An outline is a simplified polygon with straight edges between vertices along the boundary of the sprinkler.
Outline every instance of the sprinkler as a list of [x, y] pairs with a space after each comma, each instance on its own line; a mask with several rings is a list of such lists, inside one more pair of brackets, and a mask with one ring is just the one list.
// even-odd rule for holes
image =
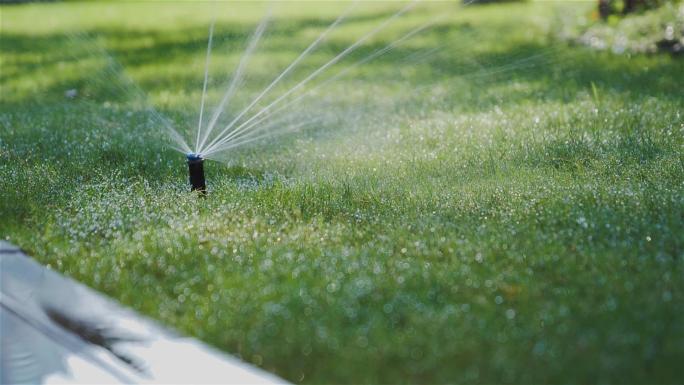
[[198, 154], [192, 153], [187, 154], [187, 158], [189, 170], [189, 179], [191, 186], [191, 191], [197, 191], [203, 195], [207, 194], [206, 193], [206, 185], [204, 173], [203, 164], [204, 159]]

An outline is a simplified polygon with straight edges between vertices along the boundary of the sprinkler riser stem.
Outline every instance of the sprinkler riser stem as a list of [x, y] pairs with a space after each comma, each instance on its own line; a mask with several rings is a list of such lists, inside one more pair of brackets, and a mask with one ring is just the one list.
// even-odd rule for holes
[[195, 158], [188, 157], [189, 177], [189, 181], [191, 185], [191, 190], [200, 192], [203, 196], [207, 192], [203, 164], [204, 159], [197, 157], [193, 157]]

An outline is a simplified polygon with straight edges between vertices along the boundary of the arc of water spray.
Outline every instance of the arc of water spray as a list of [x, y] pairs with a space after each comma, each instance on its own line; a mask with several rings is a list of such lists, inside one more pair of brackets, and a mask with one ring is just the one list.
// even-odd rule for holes
[[[273, 110], [266, 111], [265, 115], [243, 127], [242, 132], [232, 137], [227, 143], [220, 144], [207, 153], [208, 158], [214, 158], [212, 154], [238, 147], [251, 142], [272, 136], [270, 132], [255, 136], [264, 131], [287, 120], [286, 119], [297, 112], [292, 111], [279, 119], [271, 121], [264, 125], [259, 127], [263, 122], [271, 118], [277, 113], [292, 105], [307, 96], [311, 96], [313, 91], [326, 85], [340, 78], [345, 75], [354, 68], [364, 64], [382, 55], [391, 50], [406, 40], [428, 28], [447, 17], [446, 14], [435, 18], [415, 28], [399, 38], [382, 48], [377, 50], [368, 56], [343, 69], [333, 76], [307, 90], [293, 99]], [[546, 51], [545, 53], [528, 57], [490, 72], [494, 73], [509, 71], [509, 67], [517, 68], [519, 64], [541, 56], [549, 55]], [[303, 126], [311, 125], [324, 119], [312, 119], [300, 124], [286, 126], [286, 129], [278, 132], [280, 133], [293, 131]], [[477, 1], [471, 0], [462, 2], [462, 8]], [[428, 55], [439, 49], [444, 49], [445, 45], [427, 51]], [[420, 57], [425, 56], [422, 52]]]
[[242, 78], [245, 67], [252, 55], [262, 35], [265, 31], [271, 16], [270, 7], [266, 15], [262, 18], [255, 31], [252, 35], [246, 48], [234, 72], [228, 88], [219, 104], [215, 109], [211, 119], [208, 124], [204, 134], [196, 150], [198, 153], [204, 145], [229, 100], [231, 99], [240, 83]]
[[202, 126], [204, 108], [208, 78], [210, 60], [211, 56], [211, 52], [213, 37], [215, 22], [215, 18], [213, 18], [209, 29], [209, 33], [205, 63], [205, 67], [203, 87], [200, 109], [198, 125], [196, 141], [195, 146], [196, 151], [199, 151], [198, 145], [199, 145]]
[[[258, 112], [249, 119], [236, 127], [230, 134], [222, 139], [211, 143], [204, 153], [210, 153], [217, 147], [230, 141], [232, 137], [237, 134], [239, 130], [267, 111], [273, 106], [277, 104], [292, 93], [300, 88], [324, 71], [329, 67], [337, 62], [371, 37], [386, 27], [392, 21], [414, 7], [419, 0], [414, 0], [394, 14], [389, 18], [385, 20], [375, 28], [363, 36], [332, 59], [320, 67], [295, 86]], [[250, 107], [255, 103], [253, 102]], [[244, 112], [239, 117], [245, 113]]]
[[356, 4], [355, 2], [346, 10], [316, 39], [283, 71], [239, 114], [212, 140], [207, 147], [207, 150], [213, 146], [221, 137], [223, 135], [235, 125], [238, 120], [243, 116], [284, 77], [310, 52], [343, 20]]
[[[413, 29], [404, 35], [384, 47], [377, 50], [368, 56], [348, 66], [333, 76], [309, 89], [295, 98], [280, 106], [243, 128], [243, 132], [248, 131], [271, 117], [275, 114], [293, 105], [306, 97], [311, 96], [314, 91], [342, 77], [348, 73], [353, 69], [370, 61], [390, 51], [403, 42], [428, 28], [446, 18], [448, 16], [439, 16]], [[214, 152], [226, 150], [235, 146], [225, 147], [219, 145], [212, 151]], [[231, 139], [241, 138], [245, 138], [252, 134], [252, 132], [242, 135], [236, 135]], [[263, 131], [262, 127], [256, 131]], [[229, 142], [223, 144], [231, 143]]]
[[[255, 137], [249, 138], [241, 138], [242, 140], [231, 143], [221, 150], [225, 150], [237, 147], [259, 140], [263, 139], [270, 136], [269, 132]], [[323, 117], [318, 117], [309, 120], [292, 125], [287, 127], [286, 132], [299, 130], [303, 127], [315, 124], [325, 120]], [[212, 152], [202, 156], [208, 159], [218, 159], [212, 156], [217, 152]], [[266, 128], [275, 125], [280, 122], [272, 122], [266, 126]]]
[[[252, 129], [279, 112], [293, 105], [304, 98], [312, 95], [314, 91], [342, 77], [354, 68], [364, 64], [380, 56], [393, 49], [401, 43], [447, 18], [449, 15], [442, 15], [432, 19], [410, 31], [384, 47], [377, 50], [368, 56], [343, 69], [333, 76], [309, 89], [303, 93], [286, 103], [271, 111], [266, 115], [251, 123], [242, 130], [244, 132]], [[213, 152], [217, 152], [226, 150], [235, 147], [231, 142], [238, 138], [243, 139], [263, 130], [266, 128], [262, 127], [246, 134], [237, 136], [211, 150]], [[468, 0], [461, 3], [461, 8], [478, 1], [476, 0]], [[267, 127], [273, 126], [270, 122]]]
[[[142, 100], [146, 111], [150, 112], [166, 129], [171, 138], [180, 148], [185, 153], [191, 152], [190, 146], [186, 142], [184, 138], [174, 129], [172, 123], [164, 116], [157, 111], [150, 103], [145, 93], [124, 71], [120, 63], [106, 51], [106, 49], [99, 44], [93, 39], [81, 33], [67, 33], [66, 36], [72, 43], [77, 43], [85, 41], [89, 41], [90, 47], [86, 46], [86, 50], [91, 54], [98, 54], [105, 58], [107, 65], [105, 71], [109, 73], [114, 77], [118, 77], [130, 88], [127, 89], [121, 84], [117, 82], [113, 83], [115, 87], [125, 94], [132, 92], [136, 96]], [[76, 60], [80, 59], [72, 55]], [[92, 83], [90, 79], [87, 82]]]
[[[231, 141], [222, 145], [218, 146], [212, 153], [221, 151], [225, 150], [227, 145], [232, 145], [233, 141], [239, 139], [241, 140], [247, 138], [263, 131], [271, 127], [276, 125], [287, 121], [290, 117], [296, 116], [301, 113], [298, 111], [291, 111], [283, 116], [281, 116], [277, 119], [264, 123], [265, 121], [274, 117], [274, 115], [272, 114], [265, 115], [261, 117], [256, 121], [251, 123], [249, 129], [253, 128], [258, 126], [258, 128], [250, 130], [249, 132], [233, 137]], [[283, 131], [293, 131], [288, 129]], [[227, 148], [233, 148], [231, 146]]]

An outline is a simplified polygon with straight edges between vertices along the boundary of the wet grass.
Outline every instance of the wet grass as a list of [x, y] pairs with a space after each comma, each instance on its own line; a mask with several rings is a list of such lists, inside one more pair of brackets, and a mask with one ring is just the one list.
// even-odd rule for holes
[[[678, 383], [683, 376], [684, 342], [684, 99], [680, 90], [684, 63], [669, 56], [619, 56], [554, 41], [558, 13], [586, 12], [593, 4], [533, 3], [484, 6], [458, 10], [454, 3], [433, 3], [408, 16], [357, 54], [359, 59], [433, 14], [452, 12], [450, 24], [442, 24], [320, 92], [325, 111], [315, 103], [301, 106], [303, 115], [322, 111], [335, 117], [329, 125], [228, 153], [228, 163], [206, 163], [211, 195], [202, 200], [187, 192], [185, 159], [164, 145], [163, 132], [121, 75], [122, 70], [150, 96], [150, 102], [181, 128], [195, 124], [210, 8], [188, 3], [103, 3], [2, 6], [2, 98], [0, 118], [0, 234], [47, 265], [108, 294], [146, 314], [297, 383]], [[305, 7], [282, 6], [240, 98], [243, 103], [293, 58], [344, 8], [329, 2]], [[210, 100], [218, 99], [228, 71], [239, 59], [239, 45], [262, 14], [260, 6], [240, 3], [236, 12], [218, 12], [217, 37]], [[387, 16], [397, 4], [377, 3], [362, 7], [329, 46], [340, 49]], [[331, 56], [325, 49], [305, 64], [309, 68]], [[122, 67], [107, 62], [100, 44]], [[75, 99], [64, 98], [70, 88], [79, 91]]]

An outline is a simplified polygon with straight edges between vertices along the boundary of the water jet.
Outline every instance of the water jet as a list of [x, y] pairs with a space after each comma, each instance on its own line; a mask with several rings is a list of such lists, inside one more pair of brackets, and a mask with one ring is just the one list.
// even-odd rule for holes
[[[226, 91], [206, 123], [204, 119], [207, 91], [209, 80], [209, 68], [215, 23], [214, 19], [210, 25], [204, 69], [204, 78], [194, 148], [173, 130], [169, 130], [179, 149], [186, 154], [189, 168], [189, 179], [192, 191], [198, 191], [202, 196], [207, 193], [203, 164], [205, 158], [215, 159], [218, 154], [243, 145], [275, 135], [293, 131], [322, 120], [324, 115], [302, 121], [289, 121], [289, 114], [293, 113], [291, 107], [305, 98], [315, 95], [313, 91], [338, 79], [348, 73], [351, 69], [370, 61], [392, 49], [404, 41], [435, 24], [437, 20], [432, 20], [415, 28], [408, 33], [323, 81], [313, 86], [309, 84], [331, 67], [337, 64], [363, 44], [417, 4], [421, 0], [410, 0], [406, 5], [339, 52], [284, 92], [269, 101], [268, 96], [282, 80], [289, 76], [298, 65], [325, 41], [328, 36], [351, 12], [356, 2], [350, 6], [339, 16], [242, 109], [231, 114], [229, 121], [222, 129], [216, 130], [220, 117], [231, 104], [231, 100], [244, 78], [244, 71], [270, 19], [270, 12], [265, 15], [249, 39], [245, 50], [237, 65]], [[272, 119], [280, 114], [280, 119]], [[283, 118], [284, 111], [289, 111]]]
[[192, 153], [187, 153], [187, 159], [189, 171], [189, 181], [191, 185], [191, 191], [198, 191], [201, 195], [206, 195], [206, 184], [203, 165], [204, 160], [200, 154]]

